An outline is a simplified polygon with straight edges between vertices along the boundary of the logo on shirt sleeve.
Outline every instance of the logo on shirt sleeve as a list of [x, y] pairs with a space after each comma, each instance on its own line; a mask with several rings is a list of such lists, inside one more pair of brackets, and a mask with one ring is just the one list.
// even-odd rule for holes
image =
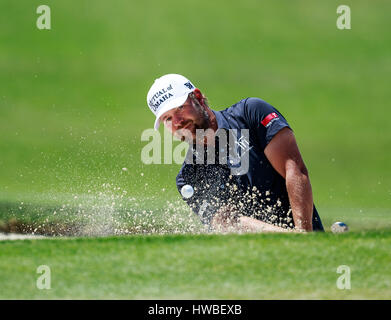
[[265, 127], [266, 127], [270, 126], [273, 121], [275, 121], [276, 118], [277, 120], [279, 116], [275, 113], [273, 113], [275, 112], [271, 113], [264, 118], [261, 122], [261, 124]]

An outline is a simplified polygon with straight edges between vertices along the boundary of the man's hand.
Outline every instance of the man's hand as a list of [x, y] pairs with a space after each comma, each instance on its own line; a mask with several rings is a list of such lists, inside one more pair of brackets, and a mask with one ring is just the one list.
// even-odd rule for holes
[[265, 155], [273, 167], [286, 181], [286, 185], [296, 229], [304, 231], [312, 231], [313, 199], [311, 186], [307, 170], [303, 161], [292, 130], [288, 128], [284, 128], [276, 134], [264, 150]]

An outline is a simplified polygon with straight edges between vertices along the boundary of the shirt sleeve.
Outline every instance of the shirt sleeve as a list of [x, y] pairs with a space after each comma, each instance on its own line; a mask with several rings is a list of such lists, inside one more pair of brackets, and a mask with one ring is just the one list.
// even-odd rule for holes
[[279, 111], [268, 103], [258, 98], [248, 98], [245, 103], [244, 112], [244, 116], [249, 125], [250, 129], [256, 132], [258, 138], [262, 145], [263, 149], [267, 146], [275, 135], [282, 129], [286, 127], [291, 128], [286, 120]]

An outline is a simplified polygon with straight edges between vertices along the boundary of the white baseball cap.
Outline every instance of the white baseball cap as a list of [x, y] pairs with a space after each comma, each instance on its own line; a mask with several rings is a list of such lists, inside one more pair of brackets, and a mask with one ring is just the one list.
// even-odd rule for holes
[[155, 80], [149, 91], [147, 95], [147, 103], [152, 112], [155, 114], [156, 118], [154, 126], [154, 130], [158, 130], [160, 123], [159, 119], [161, 115], [170, 110], [180, 106], [184, 104], [188, 97], [189, 93], [194, 92], [195, 86], [188, 79], [181, 75], [177, 74], [167, 74]]

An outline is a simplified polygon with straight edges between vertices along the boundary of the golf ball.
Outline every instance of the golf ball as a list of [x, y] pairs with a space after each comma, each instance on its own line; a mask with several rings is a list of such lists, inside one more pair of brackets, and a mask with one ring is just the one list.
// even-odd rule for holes
[[347, 232], [348, 230], [348, 226], [343, 222], [335, 222], [331, 227], [331, 231], [334, 233], [340, 233]]
[[193, 196], [194, 192], [194, 190], [192, 186], [190, 185], [184, 185], [181, 189], [181, 193], [184, 198], [189, 198]]

